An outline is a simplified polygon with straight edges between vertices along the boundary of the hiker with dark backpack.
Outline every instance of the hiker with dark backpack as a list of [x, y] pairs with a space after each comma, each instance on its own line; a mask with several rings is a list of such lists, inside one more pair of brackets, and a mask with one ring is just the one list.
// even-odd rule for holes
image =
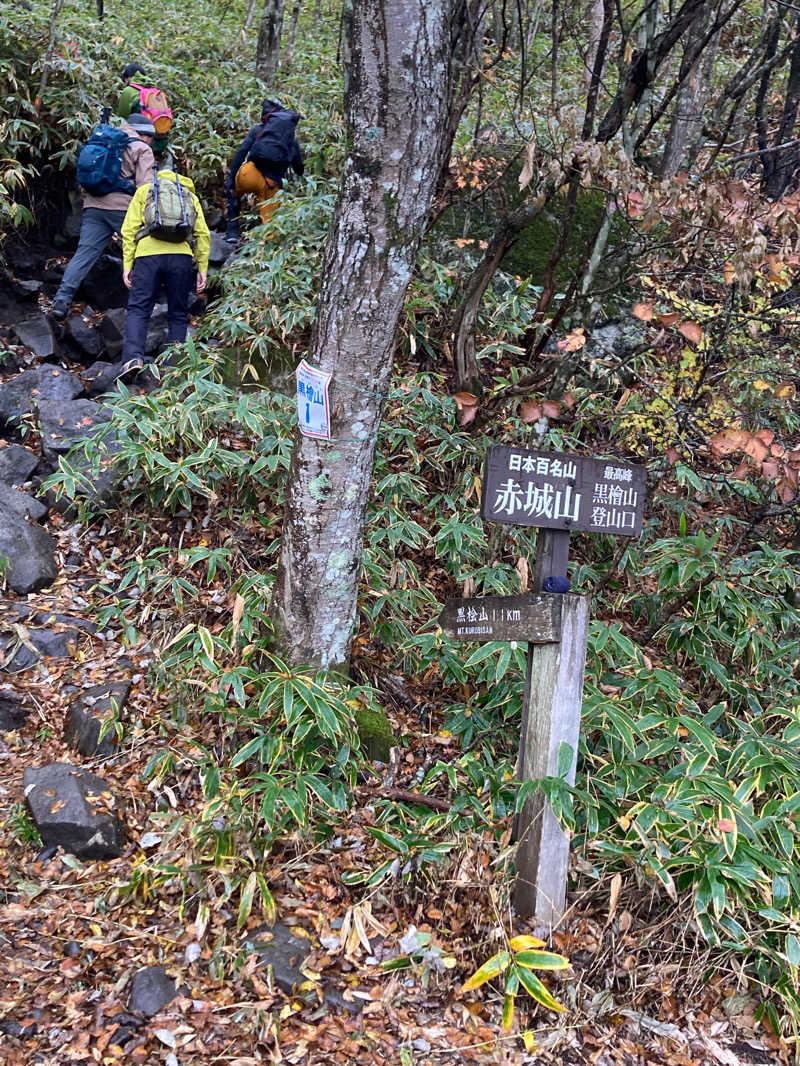
[[247, 194], [254, 194], [258, 202], [262, 225], [266, 224], [280, 205], [277, 196], [290, 166], [299, 177], [304, 173], [303, 157], [296, 138], [296, 126], [301, 116], [296, 112], [283, 107], [278, 101], [263, 100], [261, 122], [250, 129], [233, 159], [226, 187], [228, 210], [226, 240], [233, 243], [239, 238], [240, 197]]
[[51, 309], [51, 316], [60, 322], [68, 314], [73, 298], [81, 283], [102, 254], [110, 238], [121, 230], [126, 211], [136, 189], [150, 179], [154, 165], [154, 156], [149, 144], [157, 131], [143, 115], [131, 115], [129, 120], [120, 127], [108, 125], [106, 108], [101, 124], [94, 130], [90, 139], [80, 152], [77, 161], [77, 179], [84, 192], [82, 219], [78, 247], [66, 269]]
[[196, 292], [201, 293], [205, 289], [210, 247], [210, 234], [192, 180], [169, 169], [159, 170], [154, 169], [148, 184], [139, 188], [130, 203], [122, 227], [124, 269], [123, 278], [130, 291], [126, 318], [120, 377], [142, 369], [148, 360], [145, 349], [149, 319], [160, 292], [165, 291], [167, 302], [167, 344], [184, 341], [187, 333], [195, 260], [197, 268]]

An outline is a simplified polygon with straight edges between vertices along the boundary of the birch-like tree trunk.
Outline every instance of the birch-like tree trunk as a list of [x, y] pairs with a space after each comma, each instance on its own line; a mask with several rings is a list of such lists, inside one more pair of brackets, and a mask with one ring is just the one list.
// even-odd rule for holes
[[333, 668], [347, 663], [356, 622], [364, 523], [378, 430], [391, 375], [395, 332], [430, 208], [439, 169], [450, 99], [451, 0], [354, 0], [350, 28], [350, 68], [345, 103], [348, 151], [338, 205], [327, 244], [309, 362], [334, 376], [330, 384], [332, 441], [325, 442], [297, 434], [289, 472], [281, 554], [271, 610], [282, 649], [289, 661]]
[[256, 75], [269, 87], [273, 87], [278, 67], [285, 0], [265, 0], [261, 18], [256, 54]]
[[709, 84], [716, 47], [715, 43], [710, 44], [705, 53], [700, 53], [699, 49], [709, 21], [710, 12], [703, 12], [696, 20], [690, 29], [679, 73], [681, 84], [677, 93], [675, 107], [662, 159], [661, 178], [671, 177], [677, 173], [683, 161], [687, 144], [693, 138], [701, 121], [709, 89]]
[[282, 71], [287, 72], [290, 70], [293, 58], [297, 35], [300, 13], [302, 4], [302, 0], [294, 0], [291, 13], [287, 39], [282, 59]]

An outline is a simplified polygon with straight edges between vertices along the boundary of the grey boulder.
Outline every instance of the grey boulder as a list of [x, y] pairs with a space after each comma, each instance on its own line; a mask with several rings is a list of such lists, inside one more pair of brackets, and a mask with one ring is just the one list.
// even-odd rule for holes
[[145, 355], [156, 355], [162, 350], [166, 343], [167, 333], [167, 305], [161, 304], [155, 306], [149, 321], [145, 343]]
[[65, 453], [81, 441], [96, 434], [101, 423], [108, 420], [110, 412], [94, 401], [86, 399], [79, 400], [57, 400], [41, 402], [39, 406], [39, 418], [41, 433], [42, 453], [47, 458], [54, 458], [59, 454]]
[[43, 366], [35, 369], [27, 370], [4, 383], [0, 391], [0, 420], [18, 421], [44, 402], [69, 401], [83, 393], [83, 385], [74, 375], [57, 367]]
[[216, 265], [225, 263], [235, 250], [235, 246], [225, 241], [224, 237], [220, 234], [216, 232], [210, 232], [211, 241], [209, 257], [209, 263]]
[[113, 360], [121, 354], [124, 342], [126, 313], [125, 307], [118, 307], [107, 311], [100, 325], [100, 332], [103, 338], [107, 355]]
[[51, 584], [58, 574], [55, 559], [55, 541], [41, 527], [12, 512], [0, 509], [0, 556], [7, 559], [5, 579], [9, 587], [19, 595], [37, 591]]
[[0, 447], [0, 482], [9, 485], [21, 485], [28, 480], [38, 464], [39, 460], [34, 454], [21, 446], [12, 444], [6, 447]]
[[20, 343], [31, 350], [37, 356], [45, 359], [55, 355], [55, 340], [52, 328], [49, 321], [45, 315], [41, 313], [37, 314], [14, 325], [14, 331]]
[[6, 688], [0, 688], [0, 731], [7, 731], [20, 729], [24, 723], [29, 713], [29, 709], [25, 704], [22, 697], [12, 689]]
[[69, 317], [66, 324], [65, 333], [77, 348], [81, 354], [95, 360], [101, 355], [104, 349], [103, 339], [100, 332], [79, 314], [74, 314]]
[[176, 985], [161, 966], [150, 966], [137, 971], [133, 978], [128, 1005], [128, 1010], [133, 1013], [141, 1014], [149, 1018], [156, 1014], [176, 996]]
[[42, 520], [48, 512], [48, 507], [43, 503], [22, 490], [0, 483], [0, 511], [6, 510], [23, 517], [28, 517], [37, 522]]
[[100, 395], [112, 389], [121, 371], [121, 363], [111, 363], [104, 361], [96, 361], [85, 370], [81, 376], [86, 385], [87, 394], [91, 397]]
[[70, 704], [65, 723], [64, 739], [72, 748], [87, 756], [101, 755], [102, 756], [113, 755], [117, 749], [118, 737], [113, 729], [107, 730], [101, 741], [100, 734], [104, 723], [111, 715], [120, 713], [125, 705], [131, 688], [130, 681], [119, 681], [92, 687], [82, 692], [80, 696]]
[[125, 826], [122, 818], [120, 802], [108, 788], [103, 779], [80, 768], [64, 763], [54, 763], [43, 767], [26, 769], [23, 778], [24, 795], [32, 817], [45, 846], [60, 846], [66, 851], [84, 858], [114, 858], [121, 854], [125, 844]]

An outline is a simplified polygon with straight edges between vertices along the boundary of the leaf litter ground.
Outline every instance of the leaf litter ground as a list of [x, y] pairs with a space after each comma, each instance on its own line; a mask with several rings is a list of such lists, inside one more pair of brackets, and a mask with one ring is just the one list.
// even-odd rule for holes
[[[81, 634], [69, 659], [46, 659], [12, 681], [33, 708], [22, 731], [4, 734], [0, 743], [0, 948], [0, 1010], [4, 1063], [201, 1063], [489, 1063], [549, 1062], [723, 1064], [773, 1062], [783, 1058], [777, 1041], [754, 1021], [755, 1002], [736, 993], [736, 972], [706, 977], [707, 959], [684, 914], [665, 916], [655, 896], [634, 887], [621, 892], [619, 878], [599, 884], [581, 880], [581, 856], [575, 858], [578, 879], [569, 912], [550, 940], [573, 964], [550, 988], [571, 1010], [559, 1017], [519, 1005], [512, 1034], [502, 1032], [501, 994], [490, 986], [464, 996], [457, 991], [465, 978], [500, 945], [501, 933], [538, 932], [505, 911], [499, 847], [493, 836], [461, 841], [443, 874], [366, 892], [345, 886], [341, 874], [385, 859], [378, 842], [365, 829], [374, 822], [374, 796], [413, 790], [433, 748], [438, 759], [457, 758], [457, 743], [433, 721], [421, 731], [413, 690], [391, 703], [392, 724], [408, 745], [364, 783], [332, 842], [323, 846], [297, 837], [276, 849], [266, 873], [280, 921], [312, 944], [303, 968], [309, 979], [287, 995], [243, 944], [264, 922], [252, 915], [244, 932], [236, 933], [236, 918], [218, 898], [204, 911], [174, 883], [150, 891], [136, 870], [160, 845], [148, 817], [157, 808], [187, 815], [201, 799], [191, 727], [175, 723], [166, 694], [155, 694], [147, 680], [153, 653], [146, 643], [127, 649], [112, 630], [96, 635]], [[121, 859], [85, 863], [60, 853], [48, 857], [24, 832], [22, 781], [24, 767], [56, 761], [81, 762], [125, 798], [129, 843]], [[125, 740], [113, 759], [81, 759], [61, 741], [66, 706], [77, 690], [123, 677], [133, 681]], [[90, 611], [100, 563], [118, 542], [110, 526], [82, 528], [55, 517], [50, 525], [60, 544], [61, 577], [52, 588], [31, 598], [32, 607], [82, 617]], [[134, 972], [162, 964], [180, 990], [172, 1003], [130, 1031], [124, 1017]], [[387, 971], [380, 964], [403, 954], [426, 932], [437, 952], [403, 970]], [[156, 750], [167, 747], [177, 756], [175, 773], [146, 781], [143, 771]], [[212, 587], [206, 606], [211, 619], [232, 605]], [[320, 1000], [323, 985], [339, 990], [338, 1008]]]

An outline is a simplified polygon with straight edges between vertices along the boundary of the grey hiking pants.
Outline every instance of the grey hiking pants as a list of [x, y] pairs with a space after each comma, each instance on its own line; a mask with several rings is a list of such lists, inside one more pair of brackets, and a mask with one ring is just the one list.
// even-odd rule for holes
[[113, 234], [120, 232], [126, 212], [122, 210], [105, 210], [98, 208], [85, 208], [83, 212], [78, 248], [67, 266], [55, 299], [57, 303], [63, 302], [70, 303], [83, 280], [100, 257]]

